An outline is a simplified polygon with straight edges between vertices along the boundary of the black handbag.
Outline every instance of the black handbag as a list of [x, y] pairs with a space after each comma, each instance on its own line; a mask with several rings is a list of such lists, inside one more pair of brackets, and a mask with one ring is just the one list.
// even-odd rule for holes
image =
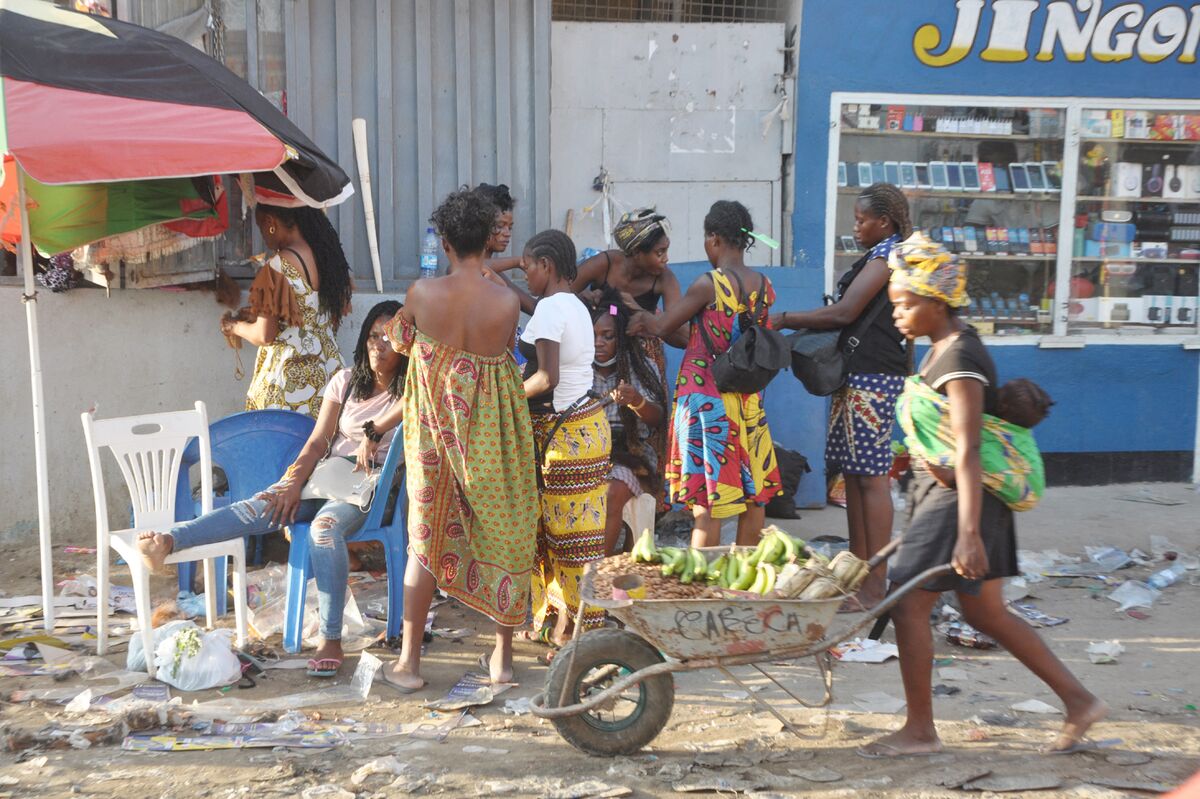
[[818, 396], [828, 396], [844, 385], [852, 358], [864, 335], [888, 302], [886, 286], [875, 298], [867, 313], [851, 328], [828, 330], [804, 329], [787, 336], [791, 349], [791, 366], [793, 374], [804, 386], [809, 393]]
[[[742, 333], [725, 352], [717, 354], [702, 318], [698, 319], [701, 335], [713, 359], [712, 370], [716, 387], [722, 393], [754, 394], [763, 390], [781, 369], [787, 368], [791, 358], [788, 343], [783, 335], [762, 325], [759, 320], [765, 307], [764, 300], [766, 279], [763, 275], [756, 307], [748, 309], [741, 317]], [[744, 294], [740, 278], [734, 273], [740, 296]]]

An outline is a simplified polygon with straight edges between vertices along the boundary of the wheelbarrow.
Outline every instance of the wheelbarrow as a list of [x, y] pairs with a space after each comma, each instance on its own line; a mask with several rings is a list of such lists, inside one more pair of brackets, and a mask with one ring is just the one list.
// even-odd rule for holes
[[[745, 690], [758, 705], [779, 719], [787, 730], [798, 732], [774, 707], [760, 700], [729, 668], [751, 665], [798, 703], [809, 708], [826, 707], [833, 699], [832, 659], [827, 650], [861, 632], [926, 581], [951, 571], [949, 564], [930, 568], [891, 592], [885, 600], [861, 616], [847, 617], [847, 625], [830, 632], [844, 597], [816, 600], [761, 598], [670, 600], [638, 599], [613, 600], [591, 595], [595, 564], [588, 565], [581, 588], [583, 604], [601, 607], [625, 625], [623, 629], [600, 628], [579, 635], [558, 652], [551, 664], [543, 692], [531, 698], [532, 714], [551, 721], [565, 741], [591, 755], [615, 756], [633, 754], [656, 738], [671, 717], [675, 696], [674, 673], [714, 668]], [[774, 679], [758, 664], [814, 656], [825, 689], [821, 701], [805, 701]], [[896, 550], [901, 538], [896, 538], [868, 561], [874, 569]], [[705, 554], [714, 557], [725, 549], [708, 548]]]

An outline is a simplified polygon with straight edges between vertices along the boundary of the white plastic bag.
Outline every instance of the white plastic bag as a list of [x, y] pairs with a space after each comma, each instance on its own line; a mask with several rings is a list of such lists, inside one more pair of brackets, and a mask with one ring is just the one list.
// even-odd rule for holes
[[156, 648], [157, 679], [185, 691], [195, 691], [228, 685], [241, 678], [241, 664], [231, 649], [233, 630], [221, 629], [201, 633], [198, 628], [185, 628], [163, 640]]
[[[201, 629], [193, 621], [176, 619], [154, 628], [152, 642], [156, 653], [164, 640], [185, 629]], [[134, 634], [129, 640], [127, 659], [125, 668], [129, 671], [145, 671], [146, 665], [141, 634]]]

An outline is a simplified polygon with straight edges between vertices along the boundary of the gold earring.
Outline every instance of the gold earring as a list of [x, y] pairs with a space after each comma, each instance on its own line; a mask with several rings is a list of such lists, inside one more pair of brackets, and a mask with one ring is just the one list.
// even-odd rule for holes
[[276, 230], [275, 226], [271, 225], [268, 229], [268, 234], [273, 235], [275, 234]]

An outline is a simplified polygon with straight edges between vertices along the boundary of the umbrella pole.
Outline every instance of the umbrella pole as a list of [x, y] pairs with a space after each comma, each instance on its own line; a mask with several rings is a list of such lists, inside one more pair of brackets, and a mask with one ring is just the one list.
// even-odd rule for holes
[[360, 180], [360, 184], [371, 259], [377, 292], [383, 293], [383, 284], [371, 185], [366, 133], [366, 121], [362, 118], [354, 118], [352, 122], [352, 134]]
[[54, 580], [52, 558], [51, 525], [49, 510], [45, 415], [37, 313], [37, 300], [34, 281], [32, 247], [26, 199], [24, 171], [17, 167], [18, 203], [21, 216], [21, 235], [19, 253], [24, 279], [23, 305], [25, 305], [30, 358], [34, 432], [34, 442], [39, 528], [40, 560], [44, 625], [47, 631], [54, 630]]

